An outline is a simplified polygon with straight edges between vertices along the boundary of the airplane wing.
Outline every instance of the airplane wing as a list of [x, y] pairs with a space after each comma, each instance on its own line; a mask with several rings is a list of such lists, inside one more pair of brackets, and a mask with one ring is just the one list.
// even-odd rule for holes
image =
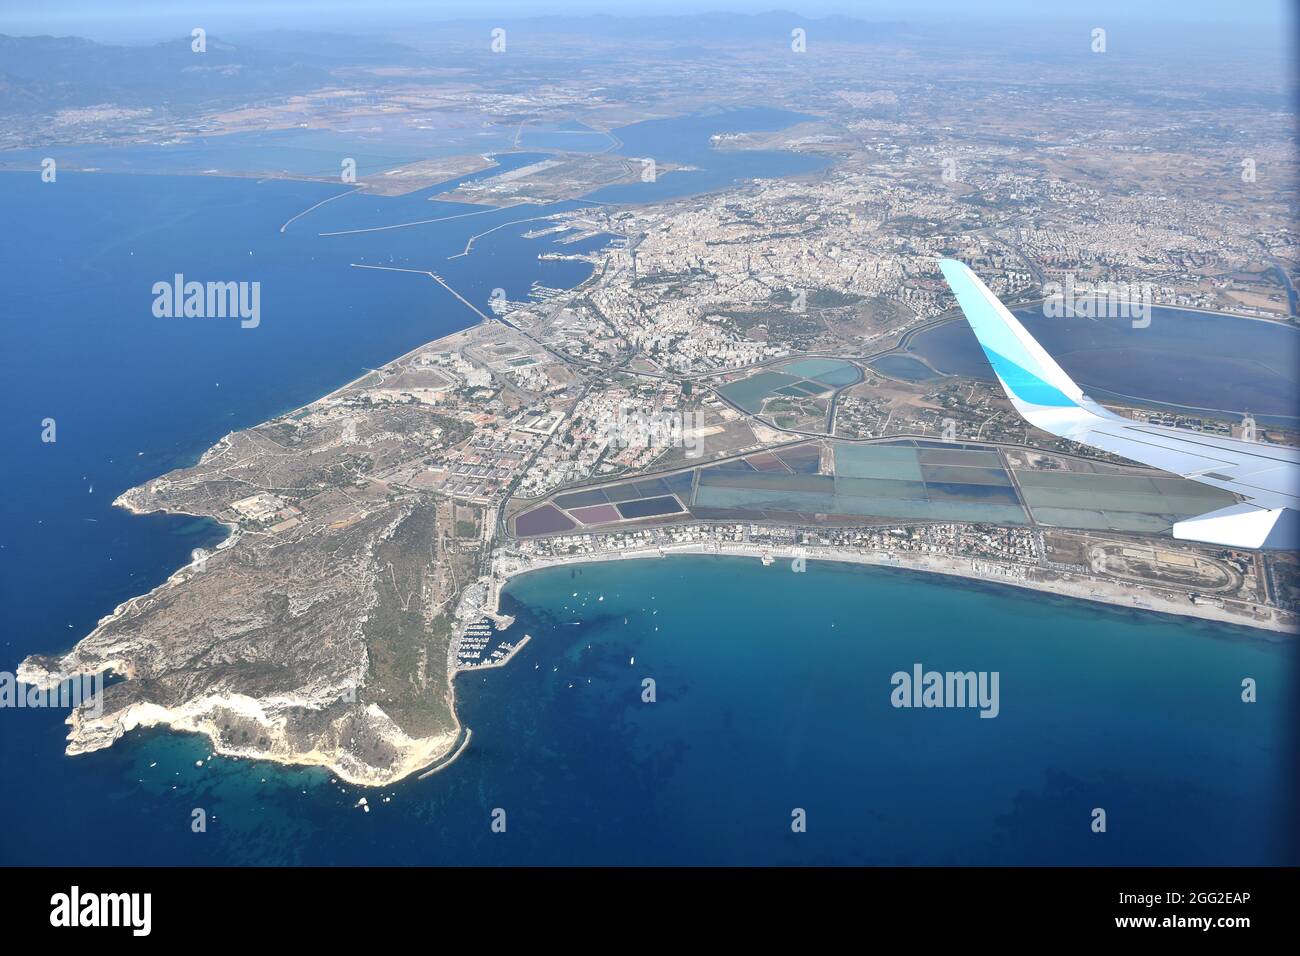
[[1090, 399], [966, 265], [946, 258], [939, 265], [1008, 398], [1022, 417], [1044, 431], [1237, 494], [1241, 499], [1236, 505], [1174, 523], [1173, 537], [1238, 547], [1293, 547], [1300, 523], [1300, 451], [1282, 446], [1207, 435], [1188, 430], [1126, 420]]

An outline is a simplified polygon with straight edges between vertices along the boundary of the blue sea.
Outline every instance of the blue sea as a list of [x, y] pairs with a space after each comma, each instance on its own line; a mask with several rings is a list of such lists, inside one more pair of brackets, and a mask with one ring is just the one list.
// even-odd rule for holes
[[[365, 792], [333, 781], [325, 771], [214, 757], [203, 739], [159, 730], [134, 732], [106, 751], [66, 758], [61, 711], [0, 709], [0, 862], [57, 864], [316, 863], [1247, 863], [1298, 862], [1290, 827], [1296, 646], [1259, 633], [1136, 614], [944, 579], [815, 563], [802, 576], [738, 559], [677, 559], [543, 571], [514, 580], [505, 597], [531, 642], [508, 667], [458, 678], [459, 714], [474, 736], [463, 757], [428, 779]], [[494, 287], [523, 299], [534, 282], [562, 288], [583, 281], [590, 267], [536, 257], [573, 248], [523, 236], [531, 224], [511, 224], [476, 241], [472, 255], [455, 258], [472, 234], [578, 202], [369, 233], [320, 234], [474, 211], [434, 199], [454, 183], [398, 198], [347, 195], [280, 229], [309, 206], [346, 190], [334, 184], [153, 174], [61, 174], [53, 185], [28, 172], [0, 173], [4, 410], [5, 485], [0, 526], [0, 670], [12, 671], [29, 652], [62, 653], [122, 601], [148, 590], [222, 533], [209, 522], [180, 516], [131, 516], [109, 505], [121, 491], [193, 460], [222, 435], [296, 407], [422, 343], [474, 323], [476, 317], [425, 276], [352, 268], [353, 262], [436, 271], [470, 301], [485, 305]], [[667, 174], [639, 195], [718, 188], [740, 178], [815, 170], [800, 157], [709, 152], [708, 133], [787, 126], [795, 115], [758, 111], [617, 131], [627, 156], [652, 137], [658, 157], [701, 167], [689, 182]], [[890, 674], [918, 662], [938, 670], [999, 670], [1002, 714], [991, 721], [970, 712], [890, 708]], [[150, 286], [178, 272], [190, 278], [262, 282], [262, 324], [242, 330], [235, 320], [155, 319]], [[1259, 681], [1259, 704], [1239, 703], [1241, 677]], [[1110, 815], [1107, 834], [1090, 833], [1090, 812], [1100, 805]], [[807, 833], [790, 832], [793, 809], [807, 811]], [[536, 160], [536, 153], [500, 155], [506, 168]], [[193, 809], [207, 811], [208, 832], [191, 832]], [[40, 441], [44, 418], [56, 420], [57, 442]], [[644, 678], [656, 681], [657, 701], [641, 702]], [[506, 833], [488, 827], [495, 809], [506, 811]]]

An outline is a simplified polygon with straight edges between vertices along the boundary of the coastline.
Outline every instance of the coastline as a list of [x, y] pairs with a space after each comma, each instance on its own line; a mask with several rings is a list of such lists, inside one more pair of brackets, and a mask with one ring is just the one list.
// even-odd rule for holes
[[[265, 761], [281, 766], [302, 768], [315, 767], [324, 770], [351, 786], [378, 788], [396, 784], [431, 767], [426, 774], [442, 769], [460, 755], [469, 741], [469, 730], [457, 721], [455, 733], [429, 738], [411, 738], [397, 730], [401, 740], [409, 741], [411, 755], [403, 765], [381, 779], [365, 775], [335, 752], [317, 748], [287, 752], [234, 747], [222, 742], [219, 729], [206, 712], [192, 712], [192, 708], [169, 708], [148, 705], [131, 708], [126, 719], [113, 728], [117, 731], [108, 743], [77, 747], [70, 743], [65, 752], [67, 756], [75, 756], [111, 746], [132, 731], [141, 728], [165, 727], [168, 732], [192, 734], [204, 737], [213, 756], [217, 755], [238, 760]], [[261, 709], [252, 698], [222, 698], [219, 703], [232, 708], [254, 708], [261, 714]], [[77, 711], [73, 710], [64, 722], [71, 728], [70, 740], [83, 725]], [[423, 749], [412, 745], [429, 741]], [[209, 698], [199, 702], [208, 705], [213, 699]], [[395, 729], [390, 717], [382, 715]], [[456, 750], [458, 738], [463, 742]]]
[[435, 759], [431, 765], [417, 775], [417, 780], [423, 780], [443, 770], [457, 760], [467, 748], [472, 737], [472, 729], [458, 724], [458, 726], [463, 733], [458, 732], [459, 744], [453, 750], [439, 758]]
[[801, 557], [805, 560], [892, 568], [903, 571], [926, 573], [1047, 593], [1070, 599], [1119, 607], [1138, 612], [1169, 615], [1240, 627], [1262, 632], [1256, 636], [1262, 639], [1297, 638], [1300, 632], [1274, 617], [1267, 622], [1248, 622], [1213, 605], [1196, 605], [1179, 603], [1145, 588], [1134, 594], [1133, 586], [1120, 581], [1104, 591], [1095, 587], [1105, 582], [1061, 581], [1039, 581], [978, 569], [976, 565], [1013, 569], [1021, 566], [999, 565], [990, 559], [969, 559], [938, 555], [909, 555], [841, 550], [785, 547], [771, 548], [740, 544], [718, 546], [688, 543], [657, 548], [642, 548], [623, 551], [534, 558], [526, 565], [503, 571], [494, 596], [499, 611], [500, 593], [511, 579], [535, 571], [575, 564], [604, 563], [685, 555], [769, 559], [779, 562]]
[[[431, 773], [452, 763], [468, 746], [470, 731], [459, 720], [455, 710], [454, 669], [448, 657], [448, 690], [452, 728], [447, 732], [424, 737], [411, 737], [379, 706], [372, 702], [361, 709], [375, 732], [401, 754], [396, 765], [379, 772], [357, 760], [343, 746], [295, 749], [285, 735], [284, 699], [261, 700], [238, 693], [205, 695], [172, 707], [139, 701], [112, 715], [85, 715], [73, 708], [63, 722], [70, 728], [64, 754], [74, 756], [107, 748], [137, 728], [165, 727], [170, 732], [197, 734], [205, 738], [212, 754], [236, 759], [263, 760], [279, 765], [322, 768], [352, 786], [385, 787], [422, 772]], [[210, 521], [228, 532], [211, 550], [188, 561], [146, 592], [134, 595], [97, 620], [95, 627], [62, 653], [26, 656], [15, 672], [19, 682], [44, 689], [92, 670], [69, 663], [79, 649], [125, 615], [139, 609], [203, 572], [203, 563], [237, 544], [247, 533], [238, 524], [209, 514], [163, 507], [142, 507], [135, 499], [153, 480], [123, 491], [111, 504], [133, 515], [166, 514]], [[213, 715], [220, 707], [252, 719], [268, 736], [269, 742], [260, 746], [234, 745], [224, 739]], [[136, 668], [129, 659], [102, 659], [94, 671], [135, 679]], [[234, 432], [227, 433], [200, 456], [199, 461], [223, 450]], [[309, 710], [318, 710], [322, 702], [306, 698], [292, 702]], [[448, 653], [454, 653], [455, 641], [451, 642]]]
[[[1195, 605], [1148, 588], [1120, 582], [1093, 581], [1078, 577], [1046, 581], [1031, 578], [1036, 568], [946, 555], [878, 553], [824, 548], [764, 547], [726, 543], [719, 545], [688, 544], [540, 558], [505, 554], [502, 563], [517, 562], [517, 568], [499, 573], [483, 610], [500, 614], [500, 592], [513, 577], [549, 567], [663, 557], [680, 554], [757, 558], [766, 562], [805, 558], [810, 560], [885, 567], [1008, 586], [1129, 609], [1251, 628], [1261, 638], [1296, 636], [1296, 631], [1270, 611], [1268, 620], [1248, 620], [1213, 605]], [[188, 700], [178, 707], [132, 706], [114, 727], [83, 726], [76, 711], [69, 715], [69, 755], [106, 747], [136, 727], [166, 726], [169, 730], [204, 734], [214, 753], [293, 766], [320, 766], [352, 785], [371, 787], [388, 785], [412, 776], [423, 779], [453, 764], [468, 749], [472, 731], [458, 720], [455, 677], [463, 671], [505, 667], [531, 638], [525, 634], [500, 660], [467, 668], [457, 665], [455, 639], [449, 646], [446, 666], [452, 731], [425, 738], [410, 738], [377, 707], [369, 716], [379, 722], [383, 734], [403, 755], [403, 760], [379, 776], [351, 760], [343, 747], [333, 750], [318, 746], [297, 751], [280, 740], [264, 748], [227, 744], [210, 716], [215, 706], [242, 712], [269, 729], [281, 719], [274, 709], [241, 694]], [[223, 452], [237, 432], [249, 431], [271, 421], [319, 407], [416, 354], [463, 339], [478, 328], [498, 320], [479, 312], [477, 322], [417, 345], [375, 369], [362, 368], [356, 376], [306, 403], [280, 412], [262, 422], [226, 433], [199, 456], [199, 463]], [[207, 556], [190, 560], [149, 591], [127, 599], [99, 621], [92, 632], [74, 644], [73, 651], [112, 622], [199, 573]], [[237, 524], [190, 511], [143, 507], [134, 498], [157, 478], [122, 492], [112, 503], [134, 514], [161, 513], [182, 515], [223, 524], [228, 533], [212, 554], [234, 546], [244, 534]], [[599, 274], [595, 269], [569, 292], [576, 292], [594, 281]], [[28, 684], [55, 675], [30, 671]], [[1230, 313], [1212, 313], [1225, 318], [1251, 318]], [[131, 678], [128, 666], [120, 672]]]
[[[505, 554], [483, 611], [500, 615], [500, 593], [512, 578], [549, 567], [690, 555], [756, 558], [770, 563], [802, 557], [809, 560], [886, 567], [1012, 587], [1127, 609], [1249, 628], [1257, 639], [1279, 640], [1298, 635], [1295, 629], [1271, 614], [1268, 620], [1246, 620], [1214, 605], [1194, 605], [1143, 586], [1081, 579], [1035, 580], [1028, 576], [1036, 568], [946, 555], [858, 551], [826, 548], [764, 547], [736, 543], [687, 544], [546, 557]], [[454, 731], [419, 741], [408, 737], [395, 726], [386, 728], [405, 753], [405, 760], [379, 778], [350, 765], [344, 754], [318, 749], [295, 751], [228, 746], [201, 707], [133, 709], [110, 733], [96, 733], [93, 727], [84, 728], [94, 740], [90, 746], [69, 743], [69, 755], [106, 747], [134, 728], [164, 725], [173, 731], [197, 733], [206, 737], [213, 753], [236, 758], [259, 759], [287, 766], [320, 766], [353, 786], [385, 786], [413, 776], [421, 780], [453, 764], [468, 748], [473, 733], [459, 721], [454, 678], [465, 671], [505, 667], [531, 638], [525, 634], [501, 660], [468, 668], [457, 665], [455, 640], [447, 650], [448, 695]], [[116, 619], [197, 573], [200, 559], [192, 559], [146, 593], [129, 598], [100, 620], [87, 639]], [[229, 532], [211, 554], [233, 547], [244, 533], [236, 524], [209, 515], [140, 506], [133, 498], [147, 484], [124, 491], [112, 504], [135, 514], [160, 513], [181, 514], [222, 524]], [[288, 414], [323, 404], [378, 371], [366, 368], [358, 376]], [[462, 336], [484, 321], [414, 347], [393, 362]], [[233, 432], [220, 438], [200, 456], [200, 461], [223, 450]], [[68, 716], [70, 742], [79, 732], [76, 712]], [[257, 702], [227, 699], [222, 703], [240, 709]]]

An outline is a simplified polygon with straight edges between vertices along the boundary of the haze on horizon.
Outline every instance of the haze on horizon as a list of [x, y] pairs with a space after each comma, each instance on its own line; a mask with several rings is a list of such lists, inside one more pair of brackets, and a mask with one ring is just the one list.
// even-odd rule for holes
[[689, 16], [718, 13], [745, 15], [788, 12], [811, 20], [841, 15], [864, 21], [900, 21], [926, 26], [951, 28], [956, 22], [977, 27], [1010, 21], [1034, 27], [1071, 23], [1128, 23], [1158, 34], [1179, 27], [1203, 27], [1210, 24], [1262, 38], [1290, 35], [1295, 27], [1293, 6], [1282, 0], [1244, 4], [1218, 0], [1150, 0], [1137, 7], [1122, 0], [1096, 0], [1079, 9], [1045, 9], [1034, 0], [998, 0], [975, 11], [959, 0], [882, 0], [866, 3], [849, 0], [819, 0], [795, 4], [722, 0], [703, 5], [685, 0], [655, 0], [649, 3], [611, 3], [598, 0], [550, 0], [543, 4], [514, 0], [490, 0], [484, 3], [453, 0], [432, 5], [411, 0], [381, 0], [359, 9], [355, 3], [333, 0], [317, 3], [300, 0], [159, 3], [76, 0], [35, 5], [17, 0], [0, 1], [0, 35], [78, 35], [105, 42], [151, 42], [187, 33], [198, 19], [213, 33], [267, 30], [342, 31], [384, 35], [405, 27], [454, 20], [489, 20], [495, 18]]

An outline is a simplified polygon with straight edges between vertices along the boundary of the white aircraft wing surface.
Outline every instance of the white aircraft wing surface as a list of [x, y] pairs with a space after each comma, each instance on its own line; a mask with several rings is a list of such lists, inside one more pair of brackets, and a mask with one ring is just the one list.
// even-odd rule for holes
[[1193, 431], [1142, 423], [1123, 418], [1088, 398], [1067, 374], [969, 268], [957, 260], [940, 260], [942, 271], [1004, 391], [1022, 418], [1044, 431], [1239, 495], [1238, 504], [1175, 523], [1173, 537], [1247, 548], [1294, 546], [1300, 502], [1300, 451], [1282, 446], [1208, 435]]

